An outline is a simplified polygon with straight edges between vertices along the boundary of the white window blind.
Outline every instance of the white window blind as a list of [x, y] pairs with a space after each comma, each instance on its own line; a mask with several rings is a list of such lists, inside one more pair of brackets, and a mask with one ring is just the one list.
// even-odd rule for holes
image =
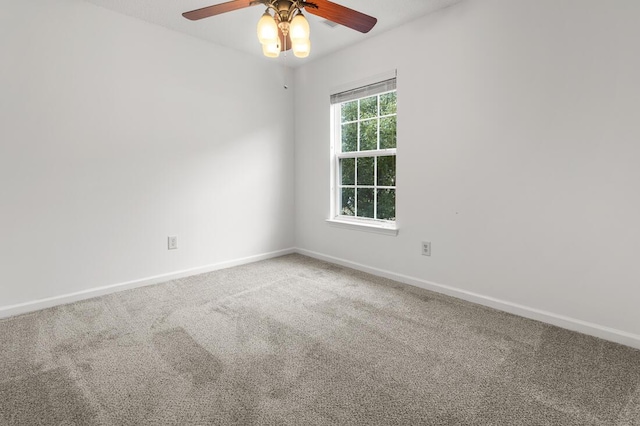
[[354, 89], [331, 95], [330, 100], [332, 104], [337, 104], [357, 99], [364, 98], [375, 95], [379, 93], [396, 90], [396, 78], [392, 78], [387, 80]]

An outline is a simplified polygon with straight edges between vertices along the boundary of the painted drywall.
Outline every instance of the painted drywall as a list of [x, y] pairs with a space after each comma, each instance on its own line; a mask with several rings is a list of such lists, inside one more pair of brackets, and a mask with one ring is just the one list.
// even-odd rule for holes
[[[640, 56], [636, 45], [640, 37], [640, 3], [634, 0], [600, 1], [463, 0], [459, 3], [380, 36], [299, 68], [295, 73], [296, 145], [296, 245], [302, 250], [450, 288], [561, 317], [636, 336], [640, 335], [640, 220], [640, 119]], [[329, 215], [329, 97], [333, 90], [397, 68], [398, 82], [398, 171], [397, 214], [400, 231], [397, 237], [336, 228], [324, 223]], [[432, 242], [432, 257], [420, 256], [421, 240]]]
[[[0, 308], [229, 261], [285, 249], [293, 246], [293, 130], [285, 120], [273, 120], [270, 111], [292, 114], [293, 95], [282, 88], [283, 71], [280, 66], [100, 8], [80, 0], [13, 0], [3, 2], [0, 18], [0, 202]], [[178, 235], [178, 250], [167, 251], [167, 236]]]

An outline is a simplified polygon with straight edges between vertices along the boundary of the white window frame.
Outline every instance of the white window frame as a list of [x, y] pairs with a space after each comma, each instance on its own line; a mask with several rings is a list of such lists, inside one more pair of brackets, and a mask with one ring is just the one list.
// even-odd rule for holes
[[[330, 216], [326, 223], [343, 228], [354, 229], [394, 236], [398, 234], [397, 219], [397, 186], [377, 186], [377, 167], [374, 167], [374, 178], [373, 185], [357, 185], [357, 167], [354, 185], [341, 185], [340, 160], [348, 158], [374, 158], [386, 156], [393, 156], [397, 158], [397, 148], [369, 150], [365, 151], [342, 152], [342, 138], [341, 107], [343, 103], [366, 98], [374, 95], [378, 96], [397, 91], [395, 85], [395, 74], [392, 79], [387, 79], [352, 90], [343, 92], [347, 95], [341, 97], [342, 93], [332, 96], [330, 117], [331, 116], [331, 191]], [[369, 188], [374, 189], [374, 200], [377, 200], [377, 189], [396, 189], [396, 220], [388, 220], [342, 215], [339, 209], [341, 205], [341, 188], [354, 186], [354, 188]], [[381, 116], [377, 114], [376, 119], [397, 115], [397, 110], [395, 114]], [[374, 202], [374, 217], [377, 217], [377, 202]], [[392, 88], [385, 88], [382, 83], [393, 84]], [[358, 149], [360, 142], [360, 132], [358, 132]], [[334, 96], [339, 100], [334, 102]], [[357, 207], [357, 195], [355, 201]]]

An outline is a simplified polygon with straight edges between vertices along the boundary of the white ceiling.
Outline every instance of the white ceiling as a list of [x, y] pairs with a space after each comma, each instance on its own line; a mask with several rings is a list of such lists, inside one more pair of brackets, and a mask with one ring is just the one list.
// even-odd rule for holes
[[[85, 0], [102, 7], [221, 45], [262, 57], [262, 51], [256, 35], [256, 24], [264, 10], [264, 6], [258, 5], [196, 21], [190, 21], [181, 16], [183, 12], [225, 2], [224, 0]], [[296, 66], [370, 37], [375, 36], [394, 27], [455, 3], [461, 0], [334, 0], [334, 2], [378, 18], [378, 24], [366, 35], [348, 28], [340, 26], [332, 28], [320, 18], [310, 14], [305, 14], [310, 22], [312, 49], [310, 57], [306, 59], [295, 58], [292, 54], [288, 55], [288, 66]]]

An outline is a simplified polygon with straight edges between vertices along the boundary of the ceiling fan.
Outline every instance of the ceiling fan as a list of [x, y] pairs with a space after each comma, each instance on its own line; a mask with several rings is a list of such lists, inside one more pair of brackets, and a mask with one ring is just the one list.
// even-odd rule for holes
[[262, 45], [264, 55], [268, 57], [278, 57], [280, 52], [292, 49], [296, 57], [307, 57], [310, 51], [309, 24], [302, 13], [303, 9], [311, 14], [324, 18], [330, 21], [353, 29], [363, 33], [369, 32], [377, 22], [376, 18], [327, 0], [313, 0], [309, 2], [302, 0], [234, 0], [183, 13], [184, 17], [191, 20], [197, 20], [260, 4], [266, 6], [266, 10], [258, 22], [258, 38]]

